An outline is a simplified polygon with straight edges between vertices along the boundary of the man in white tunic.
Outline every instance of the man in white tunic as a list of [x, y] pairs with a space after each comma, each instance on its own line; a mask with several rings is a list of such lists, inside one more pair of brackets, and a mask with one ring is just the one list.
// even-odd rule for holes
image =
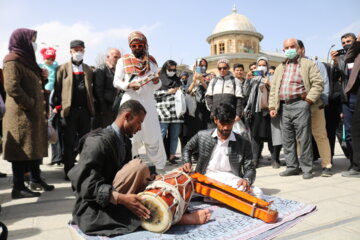
[[166, 162], [166, 155], [163, 143], [154, 96], [155, 90], [160, 89], [161, 83], [157, 75], [157, 69], [158, 67], [156, 61], [148, 52], [148, 44], [145, 35], [140, 32], [136, 31], [129, 35], [128, 42], [132, 52], [123, 56], [117, 63], [114, 79], [114, 85], [117, 89], [125, 91], [121, 101], [120, 105], [128, 100], [133, 99], [139, 101], [145, 108], [147, 112], [147, 116], [142, 125], [142, 129], [133, 136], [132, 141], [132, 152], [133, 156], [139, 155], [138, 150], [143, 144], [145, 147], [147, 156], [157, 169], [164, 169]]
[[255, 180], [256, 172], [253, 159], [252, 158], [250, 142], [245, 138], [233, 132], [232, 128], [235, 121], [235, 108], [230, 103], [220, 103], [216, 108], [214, 112], [214, 121], [217, 127], [216, 129], [209, 129], [198, 132], [187, 144], [184, 149], [183, 158], [185, 162], [183, 169], [184, 172], [190, 172], [192, 164], [191, 159], [192, 154], [196, 153], [199, 155], [197, 165], [195, 171], [215, 180], [216, 180], [236, 189], [250, 193], [261, 199], [262, 193], [261, 189], [253, 186]]

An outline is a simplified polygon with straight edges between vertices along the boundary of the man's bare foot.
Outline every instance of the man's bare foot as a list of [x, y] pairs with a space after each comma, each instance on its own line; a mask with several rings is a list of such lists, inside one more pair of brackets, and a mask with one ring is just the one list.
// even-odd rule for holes
[[209, 221], [211, 217], [211, 213], [209, 209], [204, 209], [189, 213], [184, 214], [179, 222], [179, 224], [184, 225], [198, 225], [203, 224]]

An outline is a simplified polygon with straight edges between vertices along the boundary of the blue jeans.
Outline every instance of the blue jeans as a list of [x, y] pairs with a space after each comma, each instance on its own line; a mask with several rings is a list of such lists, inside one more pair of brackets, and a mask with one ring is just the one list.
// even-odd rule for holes
[[345, 137], [347, 148], [349, 152], [350, 158], [352, 163], [353, 154], [352, 141], [351, 133], [353, 114], [354, 114], [356, 99], [356, 94], [352, 94], [352, 93], [348, 95], [348, 101], [346, 104], [342, 104], [342, 111], [344, 116], [343, 120], [345, 128]]
[[170, 149], [170, 155], [175, 155], [178, 143], [178, 137], [179, 137], [182, 125], [182, 123], [160, 123], [160, 124], [162, 136], [164, 139], [165, 137], [169, 128]]

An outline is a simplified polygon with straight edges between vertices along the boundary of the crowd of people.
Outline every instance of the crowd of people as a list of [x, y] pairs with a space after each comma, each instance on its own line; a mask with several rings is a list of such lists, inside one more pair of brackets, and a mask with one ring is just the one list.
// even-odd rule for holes
[[[163, 170], [166, 164], [178, 165], [182, 159], [184, 172], [192, 172], [192, 163], [198, 163], [195, 170], [235, 188], [261, 197], [261, 190], [254, 186], [256, 170], [261, 164], [263, 146], [266, 141], [271, 155], [271, 165], [274, 169], [286, 164], [286, 169], [278, 174], [283, 177], [302, 174], [304, 180], [313, 178], [313, 162], [321, 157], [322, 177], [329, 177], [333, 175], [332, 166], [336, 135], [350, 163], [348, 171], [341, 173], [345, 177], [360, 177], [360, 154], [358, 148], [360, 139], [360, 38], [351, 33], [341, 35], [342, 51], [331, 51], [332, 65], [307, 58], [304, 44], [300, 39], [288, 38], [282, 43], [286, 59], [278, 66], [271, 66], [265, 55], [249, 65], [249, 71], [245, 74], [244, 64], [238, 63], [230, 66], [229, 60], [223, 58], [217, 61], [218, 73], [208, 72], [208, 62], [204, 58], [196, 60], [192, 70], [179, 72], [177, 64], [174, 60], [169, 59], [159, 68], [155, 58], [149, 54], [149, 45], [145, 35], [137, 31], [130, 34], [128, 40], [131, 52], [122, 55], [118, 49], [113, 48], [108, 50], [105, 62], [94, 69], [84, 63], [85, 43], [80, 40], [71, 40], [69, 62], [59, 65], [56, 61], [56, 49], [50, 47], [39, 50], [45, 62], [37, 63], [35, 55], [37, 31], [27, 29], [17, 29], [12, 33], [9, 43], [9, 54], [4, 58], [3, 87], [5, 106], [2, 134], [3, 159], [12, 163], [13, 179], [12, 198], [38, 197], [41, 191], [51, 191], [55, 186], [47, 184], [41, 176], [40, 166], [43, 158], [48, 156], [48, 135], [55, 135], [57, 139], [51, 146], [52, 164], [64, 164], [64, 180], [71, 180], [77, 201], [74, 211], [74, 221], [86, 232], [105, 235], [122, 234], [132, 231], [139, 226], [132, 214], [147, 219], [150, 213], [140, 204], [141, 200], [134, 195], [148, 183], [156, 172]], [[209, 211], [197, 213], [195, 222], [184, 218], [183, 224], [200, 224], [208, 221]], [[110, 232], [100, 231], [94, 217], [102, 214], [103, 224], [115, 227], [114, 222], [121, 223]], [[120, 209], [110, 208], [100, 214], [108, 204], [125, 206], [131, 212], [115, 217], [110, 217]], [[150, 163], [148, 169], [139, 158], [139, 150], [143, 145]], [[181, 144], [181, 156], [176, 156], [179, 140]], [[280, 161], [280, 152], [283, 147], [285, 161]], [[86, 218], [82, 219], [84, 211], [89, 213]], [[76, 164], [76, 157], [79, 153], [81, 158]]]

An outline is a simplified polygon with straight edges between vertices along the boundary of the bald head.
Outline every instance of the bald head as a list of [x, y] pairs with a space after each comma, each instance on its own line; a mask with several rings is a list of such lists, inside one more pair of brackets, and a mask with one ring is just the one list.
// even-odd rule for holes
[[121, 54], [119, 50], [115, 48], [110, 48], [107, 53], [107, 64], [108, 64], [110, 68], [115, 68], [116, 65], [119, 58], [121, 58]]
[[290, 48], [294, 48], [298, 49], [299, 47], [297, 40], [298, 39], [292, 38], [288, 38], [290, 39], [286, 39], [283, 44], [284, 48], [284, 50], [286, 50]]

